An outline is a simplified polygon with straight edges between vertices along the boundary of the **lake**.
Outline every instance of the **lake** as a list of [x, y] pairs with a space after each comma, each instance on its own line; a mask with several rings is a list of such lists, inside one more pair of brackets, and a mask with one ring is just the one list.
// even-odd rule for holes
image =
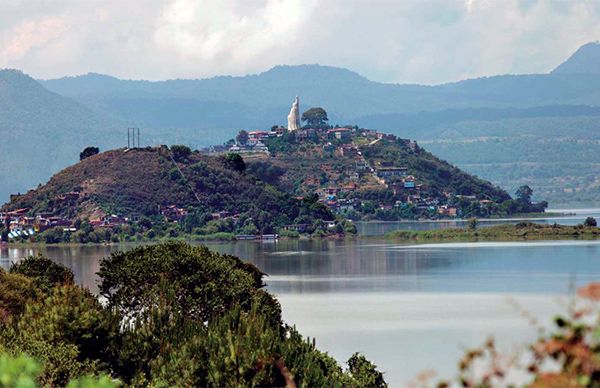
[[[465, 348], [476, 346], [493, 334], [504, 351], [511, 352], [537, 337], [537, 328], [529, 322], [532, 316], [546, 324], [552, 316], [565, 311], [574, 287], [600, 280], [600, 241], [559, 241], [401, 245], [370, 238], [351, 241], [282, 241], [270, 243], [243, 242], [206, 245], [220, 252], [233, 254], [253, 263], [270, 275], [266, 278], [269, 289], [281, 300], [285, 320], [296, 325], [303, 334], [316, 338], [317, 345], [343, 362], [355, 351], [362, 351], [383, 370], [391, 386], [403, 386], [420, 371], [435, 370], [440, 378], [455, 375], [457, 361]], [[0, 248], [0, 262], [3, 266], [22, 257], [40, 252], [72, 268], [79, 282], [96, 291], [95, 273], [99, 268], [99, 260], [115, 249], [128, 249], [128, 246], [75, 246], [77, 247]], [[580, 214], [577, 220], [569, 218], [558, 223], [578, 223], [585, 217]]]

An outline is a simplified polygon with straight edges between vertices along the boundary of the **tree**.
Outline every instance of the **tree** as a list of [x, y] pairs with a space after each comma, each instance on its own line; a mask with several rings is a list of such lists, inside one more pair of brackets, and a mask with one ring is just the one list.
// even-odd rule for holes
[[99, 153], [99, 148], [97, 147], [89, 146], [91, 147], [86, 147], [80, 154], [80, 161], [85, 159], [91, 156], [95, 155]]
[[[244, 263], [238, 258], [209, 251], [206, 247], [192, 247], [179, 241], [149, 246], [142, 246], [126, 252], [118, 252], [101, 261], [98, 274], [101, 280], [99, 289], [102, 296], [106, 298], [110, 306], [114, 307], [129, 315], [138, 315], [158, 304], [167, 286], [174, 295], [174, 310], [186, 313], [188, 317], [197, 319], [203, 322], [220, 315], [234, 305], [239, 304], [247, 310], [260, 295], [264, 286], [262, 279], [263, 275], [254, 265]], [[280, 321], [280, 313], [277, 301], [262, 303], [265, 308], [270, 310], [271, 320]]]
[[246, 169], [246, 165], [243, 159], [240, 154], [234, 153], [228, 153], [224, 158], [224, 163], [226, 167], [238, 172], [242, 172]]
[[327, 125], [326, 122], [328, 121], [327, 112], [323, 108], [319, 107], [313, 107], [304, 112], [301, 117], [301, 120], [306, 122], [309, 127], [316, 128], [321, 128]]
[[70, 269], [45, 257], [39, 255], [37, 256], [31, 256], [11, 266], [10, 273], [23, 275], [33, 280], [36, 287], [40, 290], [47, 293], [53, 288], [60, 285], [74, 285], [74, 275]]
[[[171, 242], [150, 246], [142, 246], [126, 252], [116, 252], [100, 263], [100, 295], [106, 298], [103, 304], [86, 289], [73, 284], [55, 286], [44, 295], [34, 286], [36, 279], [45, 271], [46, 259], [36, 258], [20, 270], [27, 275], [9, 273], [0, 268], [0, 351], [16, 356], [26, 354], [33, 358], [41, 368], [12, 365], [0, 355], [0, 386], [9, 385], [17, 378], [16, 386], [54, 386], [108, 388], [121, 383], [127, 386], [360, 386], [386, 387], [383, 376], [370, 361], [355, 353], [348, 362], [349, 370], [344, 372], [339, 364], [292, 328], [281, 321], [281, 309], [277, 300], [264, 289], [263, 272], [233, 256], [211, 252], [205, 247], [193, 247], [181, 242]], [[25, 379], [24, 369], [29, 369], [32, 379]]]
[[595, 218], [593, 217], [587, 217], [584, 222], [584, 226], [591, 227], [595, 227], [597, 226], [597, 222]]
[[248, 132], [242, 129], [242, 131], [241, 129], [236, 137], [236, 140], [238, 144], [245, 145], [247, 144], [249, 137]]
[[347, 362], [351, 374], [356, 382], [356, 386], [379, 388], [383, 388], [388, 386], [384, 379], [383, 375], [374, 364], [364, 357], [364, 355], [358, 353], [354, 353]]
[[516, 192], [516, 195], [518, 200], [528, 204], [531, 204], [531, 197], [533, 193], [533, 190], [527, 185], [521, 185]]
[[171, 152], [174, 160], [178, 162], [184, 162], [190, 156], [192, 152], [190, 148], [184, 145], [174, 145], [170, 147]]
[[478, 225], [478, 219], [473, 217], [468, 220], [468, 228], [472, 230], [476, 230]]

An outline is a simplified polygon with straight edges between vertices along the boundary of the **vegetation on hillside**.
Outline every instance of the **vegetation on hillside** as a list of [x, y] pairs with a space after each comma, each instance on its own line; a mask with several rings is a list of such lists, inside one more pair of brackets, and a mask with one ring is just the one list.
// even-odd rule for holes
[[541, 224], [529, 222], [520, 222], [514, 225], [502, 225], [486, 227], [480, 227], [475, 223], [466, 228], [456, 228], [422, 231], [396, 230], [386, 234], [386, 238], [400, 241], [401, 240], [421, 242], [430, 241], [434, 242], [447, 241], [503, 241], [536, 240], [577, 239], [595, 239], [600, 237], [600, 228], [596, 227], [594, 219], [591, 217], [582, 224], [570, 226], [555, 224]]
[[[0, 378], [33, 382], [45, 386], [114, 386], [118, 384], [137, 386], [328, 386], [386, 387], [383, 375], [365, 357], [357, 353], [348, 360], [348, 368], [344, 369], [329, 355], [317, 349], [315, 344], [281, 321], [280, 306], [276, 299], [264, 290], [263, 275], [258, 269], [232, 256], [217, 254], [204, 247], [192, 247], [183, 243], [169, 243], [135, 248], [127, 252], [118, 252], [102, 260], [99, 274], [101, 295], [107, 300], [103, 305], [85, 289], [46, 273], [65, 273], [69, 270], [41, 257], [32, 257], [7, 272], [0, 268]], [[41, 279], [52, 288], [44, 290], [30, 286]], [[21, 354], [27, 354], [39, 362], [22, 358]]]
[[[352, 205], [345, 208], [352, 208], [342, 212], [343, 216], [356, 220], [363, 219], [395, 220], [402, 219], [435, 218], [442, 216], [436, 206], [444, 205], [458, 209], [454, 216], [467, 217], [475, 216], [479, 217], [502, 216], [519, 213], [543, 212], [548, 204], [544, 202], [533, 204], [530, 197], [513, 200], [507, 192], [487, 181], [478, 178], [438, 158], [415, 143], [405, 139], [391, 137], [374, 140], [363, 136], [364, 130], [353, 127], [354, 131], [350, 138], [344, 140], [331, 137], [323, 139], [322, 133], [299, 141], [294, 133], [287, 133], [280, 137], [265, 140], [271, 154], [270, 158], [256, 158], [249, 161], [248, 172], [294, 195], [305, 195], [310, 192], [321, 191], [326, 193], [333, 188], [336, 201]], [[414, 189], [404, 189], [402, 177], [386, 178], [384, 184], [377, 174], [377, 168], [405, 168], [405, 174], [414, 178]], [[358, 169], [357, 164], [369, 166]]]
[[[322, 221], [333, 221], [335, 217], [326, 207], [307, 200], [299, 200], [246, 172], [245, 161], [238, 154], [229, 154], [218, 157], [205, 156], [185, 146], [173, 146], [169, 148], [118, 149], [91, 156], [53, 176], [48, 183], [17, 198], [4, 206], [3, 210], [29, 208], [32, 215], [48, 212], [74, 221], [77, 232], [64, 232], [62, 228], [48, 230], [37, 239], [49, 243], [66, 241], [89, 242], [183, 236], [210, 236], [229, 239], [238, 234], [258, 234], [277, 233], [285, 224], [306, 223], [310, 233], [323, 228]], [[102, 215], [115, 215], [132, 219], [130, 223], [100, 230], [90, 227], [89, 221]], [[175, 220], [169, 219], [165, 212], [169, 206], [185, 212]], [[76, 199], [67, 200], [63, 197], [67, 193], [75, 193]]]

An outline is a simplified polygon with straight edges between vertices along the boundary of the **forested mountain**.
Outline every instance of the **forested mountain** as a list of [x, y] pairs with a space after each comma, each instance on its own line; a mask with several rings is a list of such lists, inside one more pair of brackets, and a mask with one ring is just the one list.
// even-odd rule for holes
[[82, 148], [91, 143], [101, 143], [105, 147], [122, 142], [118, 121], [105, 117], [70, 99], [48, 91], [32, 78], [16, 70], [0, 70], [0, 203], [8, 198], [9, 193], [25, 190], [47, 180], [52, 173], [76, 161]]
[[[551, 105], [600, 105], [600, 74], [564, 74], [506, 75], [474, 79], [434, 86], [387, 84], [370, 81], [346, 69], [315, 65], [278, 66], [260, 74], [240, 77], [219, 77], [197, 80], [143, 81], [121, 80], [96, 74], [41, 81], [49, 89], [127, 119], [144, 119], [147, 125], [163, 125], [164, 115], [157, 121], [154, 109], [161, 109], [168, 115], [168, 108], [178, 106], [171, 112], [172, 120], [183, 126], [193, 128], [218, 125], [224, 127], [239, 122], [239, 126], [282, 124], [285, 118], [280, 112], [285, 112], [295, 95], [300, 95], [303, 106], [325, 106], [336, 121], [369, 115], [388, 113], [405, 113], [481, 107], [509, 107], [518, 108]], [[217, 113], [237, 112], [237, 119], [221, 120]], [[179, 117], [181, 112], [189, 112], [185, 118]]]

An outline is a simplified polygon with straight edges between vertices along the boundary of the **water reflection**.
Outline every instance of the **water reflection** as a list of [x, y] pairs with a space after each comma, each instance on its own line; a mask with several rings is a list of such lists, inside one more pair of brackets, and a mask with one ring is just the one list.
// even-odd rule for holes
[[[383, 369], [391, 386], [402, 386], [420, 370], [433, 367], [444, 376], [452, 375], [462, 347], [476, 346], [493, 333], [507, 350], [525, 341], [535, 340], [536, 332], [518, 313], [507, 298], [514, 298], [542, 322], [549, 322], [551, 316], [564, 310], [572, 286], [600, 280], [600, 241], [560, 241], [399, 245], [373, 239], [351, 241], [281, 241], [274, 243], [239, 242], [207, 244], [212, 249], [237, 256], [256, 265], [267, 274], [268, 287], [281, 300], [285, 321], [296, 324], [302, 333], [316, 338], [318, 345], [343, 362], [355, 351], [363, 351]], [[79, 283], [97, 292], [96, 276], [101, 258], [116, 250], [132, 249], [132, 245], [115, 246], [23, 247], [0, 248], [0, 265], [7, 268], [9, 263], [39, 252], [71, 268]], [[581, 218], [563, 222], [580, 223]]]
[[[379, 236], [395, 230], [433, 230], [453, 228], [466, 227], [468, 222], [467, 220], [437, 220], [433, 221], [394, 221], [384, 222], [380, 221], [364, 222], [357, 222], [356, 224], [359, 235], [368, 236]], [[552, 224], [556, 223], [564, 225], [574, 225], [583, 223], [586, 217], [593, 217], [600, 219], [600, 209], [550, 209], [548, 212], [566, 215], [562, 216], [553, 216], [541, 218], [515, 218], [493, 219], [483, 219], [479, 220], [480, 227], [487, 227], [504, 224], [514, 224], [524, 221], [529, 221], [544, 224]]]
[[[371, 292], [389, 291], [401, 292], [564, 292], [570, 283], [581, 284], [600, 278], [600, 241], [527, 242], [426, 244], [422, 245], [397, 245], [375, 240], [365, 243], [361, 240], [337, 241], [302, 241], [294, 240], [271, 243], [240, 242], [223, 244], [207, 244], [210, 248], [223, 253], [233, 254], [254, 264], [268, 275], [266, 279], [270, 289], [276, 293]], [[99, 262], [113, 251], [131, 249], [131, 245], [111, 246], [87, 246], [16, 248], [4, 248], [0, 250], [0, 265], [7, 268], [9, 263], [30, 255], [40, 253], [72, 269], [78, 282], [96, 292], [96, 273], [99, 269]]]

